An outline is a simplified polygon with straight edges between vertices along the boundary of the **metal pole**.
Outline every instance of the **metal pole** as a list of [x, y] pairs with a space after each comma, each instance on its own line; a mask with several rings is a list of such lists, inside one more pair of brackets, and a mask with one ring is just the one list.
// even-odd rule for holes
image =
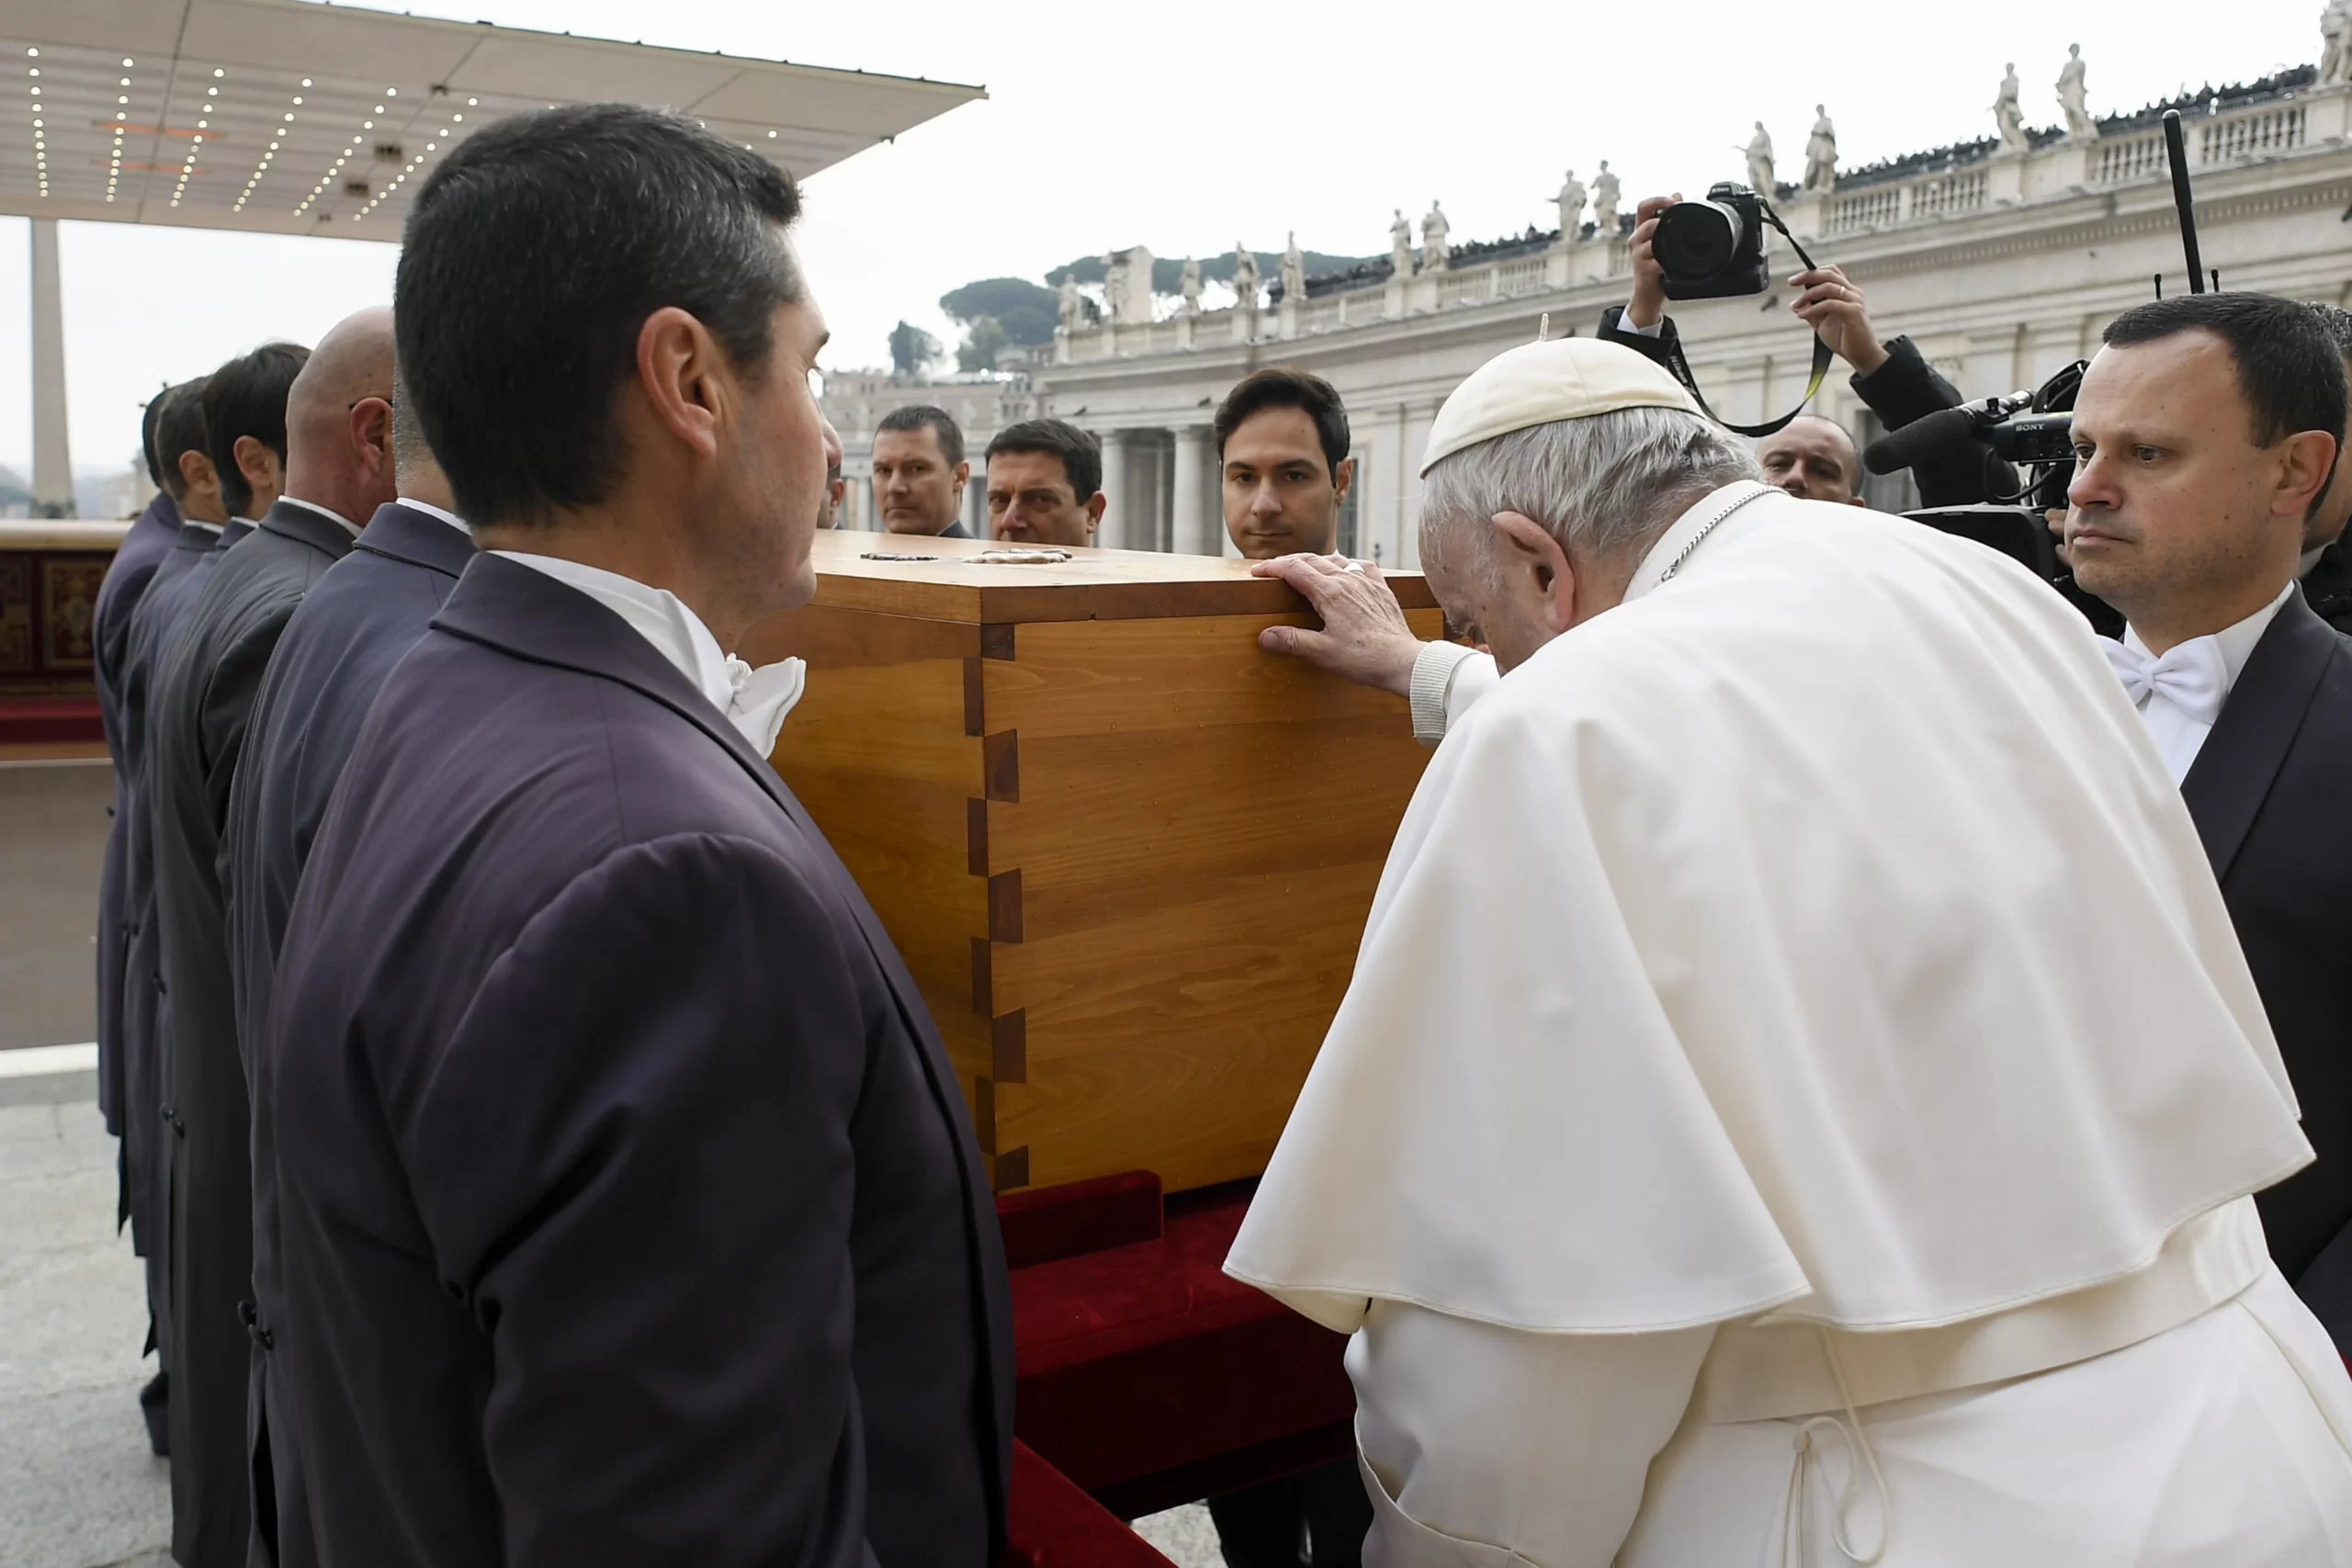
[[2176, 109], [2166, 109], [2162, 118], [2173, 188], [2184, 247], [2190, 292], [2199, 294], [2206, 291], [2205, 273], [2201, 262], [2195, 224], [2186, 149], [2180, 113]]
[[33, 412], [34, 459], [32, 483], [36, 516], [72, 517], [75, 513], [67, 421], [61, 278], [57, 220], [34, 217], [30, 221], [31, 245]]

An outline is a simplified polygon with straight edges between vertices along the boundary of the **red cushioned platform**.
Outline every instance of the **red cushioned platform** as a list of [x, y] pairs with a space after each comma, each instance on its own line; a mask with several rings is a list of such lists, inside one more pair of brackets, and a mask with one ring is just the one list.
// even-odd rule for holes
[[0, 697], [0, 743], [103, 742], [104, 735], [98, 702], [96, 695]]
[[998, 1561], [998, 1568], [1175, 1568], [1170, 1560], [1138, 1537], [1118, 1518], [1023, 1443], [1015, 1441], [1006, 1550]]
[[1080, 1486], [1127, 1515], [1288, 1473], [1352, 1453], [1353, 1395], [1340, 1359], [1346, 1341], [1222, 1273], [1221, 1264], [1248, 1205], [1248, 1186], [1183, 1194], [1168, 1201], [1160, 1236], [1013, 1269], [1012, 1277], [1017, 1346], [1016, 1429], [1021, 1438]]

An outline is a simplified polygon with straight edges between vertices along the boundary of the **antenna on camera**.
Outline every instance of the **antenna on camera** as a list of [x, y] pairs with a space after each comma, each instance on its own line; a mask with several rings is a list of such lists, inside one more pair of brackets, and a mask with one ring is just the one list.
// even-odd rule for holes
[[2184, 246], [2189, 291], [2196, 294], [2206, 292], [2205, 270], [2202, 266], [2196, 231], [2182, 120], [2178, 109], [2166, 109], [2163, 116], [2163, 127], [2173, 191]]

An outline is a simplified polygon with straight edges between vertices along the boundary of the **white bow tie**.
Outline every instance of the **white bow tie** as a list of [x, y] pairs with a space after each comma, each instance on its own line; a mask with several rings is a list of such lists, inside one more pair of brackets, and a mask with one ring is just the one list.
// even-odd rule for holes
[[805, 692], [806, 661], [794, 656], [756, 669], [736, 656], [728, 655], [723, 664], [733, 694], [727, 709], [729, 718], [763, 758], [771, 754], [785, 718]]
[[2213, 636], [2188, 639], [2157, 657], [2117, 640], [2102, 639], [2103, 649], [2135, 707], [2143, 705], [2152, 693], [2160, 694], [2185, 717], [2209, 727], [2213, 724], [2224, 701], [2227, 673], [2221, 646]]

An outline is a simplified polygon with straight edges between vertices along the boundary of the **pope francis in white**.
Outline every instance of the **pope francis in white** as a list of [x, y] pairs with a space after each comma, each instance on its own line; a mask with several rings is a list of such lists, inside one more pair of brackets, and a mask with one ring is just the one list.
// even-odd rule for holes
[[2352, 1379], [2269, 1261], [2249, 1196], [2311, 1158], [2270, 1032], [2181, 796], [2085, 623], [2052, 591], [1995, 552], [1898, 520], [1784, 495], [1651, 364], [1624, 348], [1576, 339], [1514, 349], [1471, 376], [1437, 416], [1424, 468], [1423, 561], [1456, 624], [1476, 624], [1505, 673], [1456, 712], [1397, 834], [1342, 1004], [1226, 1267], [1351, 1339], [1362, 1471], [1376, 1513], [1366, 1563], [1714, 1568], [2352, 1563]]

